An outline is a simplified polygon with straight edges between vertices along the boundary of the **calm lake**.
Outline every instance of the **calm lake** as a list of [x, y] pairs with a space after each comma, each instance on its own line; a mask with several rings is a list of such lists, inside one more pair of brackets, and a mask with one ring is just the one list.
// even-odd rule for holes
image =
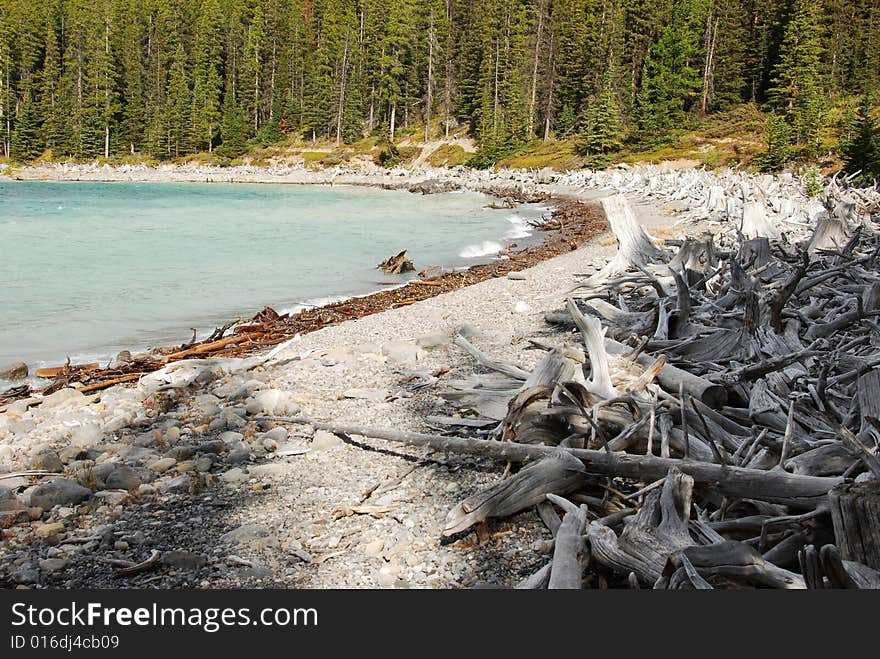
[[73, 361], [105, 359], [121, 350], [187, 342], [194, 326], [201, 337], [236, 316], [249, 317], [268, 304], [281, 312], [330, 298], [365, 294], [406, 278], [385, 275], [374, 268], [382, 259], [405, 248], [418, 269], [434, 265], [463, 266], [488, 260], [511, 240], [523, 245], [538, 242], [527, 222], [550, 214], [545, 206], [527, 205], [514, 210], [494, 210], [484, 207], [493, 199], [478, 193], [453, 193], [424, 196], [407, 192], [343, 186], [0, 182], [0, 365], [21, 359], [32, 367], [58, 363], [69, 355]]

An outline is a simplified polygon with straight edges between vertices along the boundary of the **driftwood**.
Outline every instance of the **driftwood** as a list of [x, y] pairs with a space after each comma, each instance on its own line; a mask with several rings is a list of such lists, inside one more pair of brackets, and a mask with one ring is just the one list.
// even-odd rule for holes
[[488, 489], [465, 500], [452, 509], [447, 516], [443, 535], [447, 537], [458, 534], [489, 518], [506, 517], [531, 507], [542, 501], [548, 493], [565, 494], [583, 486], [585, 478], [585, 469], [583, 463], [567, 452], [560, 451], [546, 457], [535, 463], [524, 468], [515, 475], [501, 481]]
[[834, 488], [828, 496], [833, 520], [836, 543], [843, 559], [862, 563], [880, 571], [880, 482], [874, 481], [865, 483], [843, 484]]
[[590, 525], [588, 535], [593, 556], [602, 564], [625, 573], [634, 572], [641, 583], [651, 585], [659, 579], [668, 555], [694, 543], [688, 530], [694, 480], [673, 466], [665, 479], [661, 490], [655, 489], [649, 493], [642, 508], [637, 515], [627, 518], [623, 532], [618, 536], [607, 526], [595, 522]]
[[400, 274], [406, 272], [414, 271], [415, 268], [411, 260], [406, 258], [406, 249], [399, 253], [388, 258], [381, 262], [377, 267], [387, 274]]
[[548, 589], [580, 589], [582, 586], [583, 572], [590, 557], [586, 547], [584, 533], [587, 521], [587, 508], [584, 504], [578, 507], [559, 497], [549, 493], [547, 499], [566, 509], [565, 515], [555, 537], [555, 544], [548, 585]]
[[829, 490], [842, 482], [842, 478], [826, 478], [793, 475], [781, 470], [767, 471], [685, 460], [598, 450], [562, 448], [420, 433], [375, 428], [354, 424], [322, 422], [308, 417], [288, 417], [266, 416], [258, 418], [286, 423], [309, 425], [329, 432], [363, 436], [412, 445], [429, 447], [436, 451], [477, 455], [512, 462], [523, 462], [540, 459], [560, 451], [567, 452], [584, 463], [586, 473], [607, 476], [619, 476], [646, 482], [652, 482], [665, 477], [670, 468], [676, 468], [693, 478], [696, 483], [710, 484], [718, 493], [733, 497], [746, 498], [788, 505], [802, 509], [813, 509], [826, 503]]

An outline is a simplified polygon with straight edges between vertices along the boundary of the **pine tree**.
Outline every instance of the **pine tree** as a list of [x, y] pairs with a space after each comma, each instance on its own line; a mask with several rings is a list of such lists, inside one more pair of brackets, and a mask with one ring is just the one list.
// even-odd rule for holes
[[670, 21], [650, 50], [644, 66], [642, 85], [637, 98], [636, 114], [640, 135], [646, 139], [683, 124], [686, 113], [696, 98], [701, 86], [699, 56], [700, 37], [706, 18], [707, 5], [705, 0], [674, 0]]
[[851, 174], [859, 173], [860, 177], [864, 179], [880, 179], [880, 131], [871, 114], [872, 105], [870, 96], [866, 95], [863, 99], [855, 115], [848, 121], [847, 134], [841, 145], [841, 155], [844, 161], [844, 170]]
[[222, 66], [223, 38], [222, 33], [223, 17], [218, 0], [202, 0], [199, 10], [194, 48], [193, 96], [195, 144], [201, 148], [212, 152], [221, 117]]
[[609, 162], [608, 155], [618, 151], [622, 148], [622, 131], [619, 111], [614, 88], [613, 70], [609, 68], [606, 73], [602, 91], [598, 98], [588, 106], [584, 120], [584, 128], [577, 146], [579, 153], [590, 157], [587, 164], [592, 167], [597, 168], [606, 166]]
[[224, 102], [222, 114], [221, 135], [222, 142], [216, 152], [225, 157], [233, 158], [242, 155], [247, 149], [247, 144], [249, 129], [249, 123], [247, 114], [233, 99], [232, 93], [228, 89], [224, 97]]
[[792, 144], [791, 129], [784, 116], [772, 113], [768, 117], [767, 125], [765, 131], [766, 151], [757, 158], [757, 164], [762, 171], [774, 171], [778, 170], [791, 160], [794, 155]]
[[191, 152], [191, 141], [192, 137], [190, 120], [192, 108], [192, 99], [190, 83], [187, 67], [188, 59], [182, 44], [178, 42], [172, 61], [168, 76], [167, 99], [163, 124], [167, 130], [164, 137], [166, 157], [177, 158]]
[[777, 62], [774, 68], [773, 85], [770, 91], [770, 98], [776, 110], [784, 116], [793, 129], [794, 142], [800, 146], [806, 146], [813, 150], [818, 146], [819, 133], [825, 120], [825, 93], [823, 87], [821, 55], [821, 6], [814, 0], [795, 0], [790, 20], [786, 26]]
[[70, 146], [66, 131], [66, 125], [70, 118], [63, 91], [61, 54], [58, 34], [60, 19], [60, 3], [54, 3], [50, 9], [46, 24], [43, 66], [40, 76], [40, 97], [39, 110], [43, 125], [43, 142], [53, 150], [53, 154], [68, 153]]
[[43, 142], [40, 136], [40, 128], [38, 116], [35, 106], [29, 92], [19, 106], [12, 134], [10, 157], [17, 161], [24, 162], [33, 160], [42, 154], [43, 150], [42, 146]]

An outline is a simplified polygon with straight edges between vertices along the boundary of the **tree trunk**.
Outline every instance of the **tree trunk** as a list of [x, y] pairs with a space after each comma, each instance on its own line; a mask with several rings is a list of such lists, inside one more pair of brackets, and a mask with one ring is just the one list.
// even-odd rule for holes
[[862, 563], [880, 571], [880, 482], [870, 481], [865, 483], [845, 484], [835, 487], [829, 494], [829, 500], [837, 546], [840, 550], [843, 559]]

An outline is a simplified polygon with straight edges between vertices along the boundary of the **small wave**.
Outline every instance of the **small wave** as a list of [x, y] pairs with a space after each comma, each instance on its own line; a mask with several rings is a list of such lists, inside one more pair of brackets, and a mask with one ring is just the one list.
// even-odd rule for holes
[[459, 256], [463, 258], [477, 258], [496, 254], [502, 251], [503, 249], [502, 245], [497, 242], [491, 241], [484, 241], [481, 243], [467, 246], [460, 252]]
[[507, 220], [512, 226], [510, 230], [505, 234], [505, 238], [514, 240], [528, 237], [532, 235], [532, 231], [527, 219], [521, 216], [515, 215], [507, 217]]
[[307, 309], [311, 309], [326, 306], [337, 302], [341, 302], [352, 298], [349, 296], [329, 296], [323, 297], [308, 299], [303, 302], [295, 304], [291, 307], [282, 309], [278, 311], [279, 315], [284, 315], [286, 314], [293, 315]]

